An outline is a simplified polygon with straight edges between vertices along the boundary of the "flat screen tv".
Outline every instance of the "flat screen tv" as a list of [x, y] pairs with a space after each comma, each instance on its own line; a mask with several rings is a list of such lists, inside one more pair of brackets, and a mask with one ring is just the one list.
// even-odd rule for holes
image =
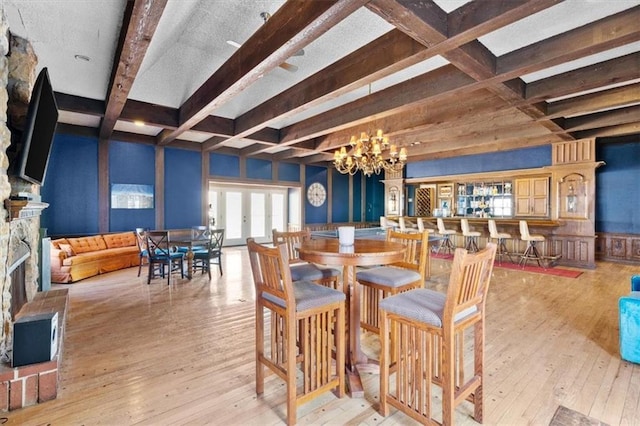
[[21, 147], [20, 162], [16, 171], [19, 177], [33, 183], [41, 185], [44, 183], [50, 152], [58, 121], [58, 110], [53, 90], [50, 81], [47, 68], [43, 68], [37, 78], [32, 94], [21, 139]]

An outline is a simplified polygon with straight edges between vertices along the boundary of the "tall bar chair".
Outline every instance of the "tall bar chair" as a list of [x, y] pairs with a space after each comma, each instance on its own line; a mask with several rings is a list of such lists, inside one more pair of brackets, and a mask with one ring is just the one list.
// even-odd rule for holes
[[472, 252], [477, 252], [478, 250], [477, 240], [482, 234], [478, 231], [471, 231], [468, 221], [468, 219], [463, 218], [461, 221], [461, 227], [462, 233], [465, 239], [465, 249]]
[[[432, 383], [442, 387], [442, 425], [454, 425], [454, 414], [456, 406], [467, 400], [474, 404], [474, 420], [482, 423], [483, 412], [485, 305], [497, 247], [495, 243], [488, 243], [485, 249], [472, 254], [461, 248], [456, 249], [446, 295], [436, 291], [420, 288], [386, 298], [380, 302], [380, 326], [381, 344], [380, 367], [380, 414], [387, 416], [391, 405], [422, 424], [440, 424], [432, 416]], [[465, 354], [473, 353], [473, 372], [465, 371]], [[469, 333], [473, 332], [473, 351], [465, 349], [465, 335]]]
[[[338, 397], [343, 398], [345, 391], [345, 303], [346, 297], [343, 292], [307, 281], [292, 282], [286, 245], [281, 244], [276, 247], [262, 246], [249, 237], [247, 245], [256, 292], [256, 394], [264, 394], [265, 366], [286, 382], [286, 421], [289, 426], [297, 423], [297, 406], [335, 388]], [[302, 377], [302, 387], [297, 386], [298, 363]], [[271, 330], [265, 330], [265, 318], [267, 323]], [[265, 317], [265, 310], [271, 314]], [[332, 356], [335, 349], [335, 362]]]
[[438, 255], [442, 249], [446, 249], [448, 253], [454, 252], [455, 248], [451, 240], [451, 236], [457, 234], [457, 231], [453, 229], [447, 229], [444, 224], [443, 218], [437, 217], [437, 227], [438, 229], [437, 234], [441, 236], [442, 238], [438, 247], [437, 251]]
[[306, 228], [304, 230], [296, 231], [279, 231], [276, 229], [272, 229], [272, 237], [274, 245], [282, 244], [286, 245], [290, 267], [291, 267], [291, 274], [293, 281], [312, 281], [338, 290], [341, 273], [338, 269], [320, 266], [301, 260], [296, 248], [304, 241], [311, 239], [310, 229]]
[[497, 256], [500, 265], [502, 262], [502, 256], [507, 255], [512, 263], [514, 263], [512, 258], [506, 246], [505, 240], [514, 238], [511, 235], [511, 234], [498, 231], [496, 223], [494, 219], [488, 219], [489, 239], [492, 240], [496, 240], [497, 246]]
[[524, 269], [529, 259], [533, 259], [537, 261], [538, 265], [546, 269], [546, 267], [542, 261], [543, 259], [537, 248], [536, 243], [540, 242], [544, 243], [546, 239], [542, 234], [530, 234], [527, 221], [525, 220], [520, 220], [519, 223], [520, 237], [522, 241], [526, 241], [528, 243], [525, 252], [521, 256], [519, 263]]
[[435, 234], [437, 232], [436, 229], [432, 228], [425, 227], [423, 218], [419, 217], [418, 217], [416, 221], [417, 227], [419, 232], [423, 232], [426, 230], [430, 232], [428, 233], [431, 233]]
[[412, 289], [424, 287], [424, 281], [430, 274], [428, 230], [421, 233], [403, 233], [387, 229], [387, 241], [399, 242], [405, 245], [406, 249], [403, 261], [386, 266], [381, 266], [369, 269], [365, 269], [356, 273], [356, 282], [362, 286], [361, 299], [361, 328], [375, 333], [379, 332], [378, 309], [379, 301], [386, 297]]

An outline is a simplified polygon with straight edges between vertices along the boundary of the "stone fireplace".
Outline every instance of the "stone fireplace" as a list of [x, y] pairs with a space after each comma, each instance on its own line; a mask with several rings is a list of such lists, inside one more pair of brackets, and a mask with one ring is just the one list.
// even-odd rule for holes
[[[40, 211], [48, 204], [11, 200], [10, 196], [23, 192], [39, 194], [40, 187], [14, 176], [10, 171], [11, 161], [19, 151], [11, 143], [11, 128], [20, 129], [26, 117], [36, 74], [37, 59], [31, 45], [27, 40], [11, 35], [4, 14], [4, 9], [0, 9], [0, 208], [0, 320], [0, 411], [17, 409], [56, 398], [61, 363], [64, 320], [68, 303], [68, 289], [62, 289], [38, 292], [39, 271]], [[14, 337], [14, 320], [43, 313], [58, 313], [57, 346], [57, 356], [49, 361], [15, 367], [11, 365]]]
[[[40, 219], [38, 215], [28, 218], [12, 220], [3, 202], [0, 206], [1, 219], [0, 224], [0, 278], [1, 291], [0, 295], [2, 308], [1, 316], [2, 324], [0, 328], [0, 361], [9, 362], [12, 346], [12, 331], [13, 317], [18, 313], [11, 310], [19, 309], [21, 304], [33, 299], [38, 289], [38, 245], [40, 241]], [[7, 200], [13, 194], [20, 192], [39, 193], [39, 187], [9, 174], [10, 155], [11, 133], [7, 124], [8, 120], [15, 126], [20, 126], [24, 120], [35, 80], [37, 59], [30, 43], [22, 38], [11, 36], [4, 14], [0, 18], [0, 123], [0, 200]], [[25, 288], [14, 289], [14, 294], [24, 296], [25, 300], [14, 301], [12, 295], [13, 279]], [[11, 309], [16, 301], [17, 305]]]

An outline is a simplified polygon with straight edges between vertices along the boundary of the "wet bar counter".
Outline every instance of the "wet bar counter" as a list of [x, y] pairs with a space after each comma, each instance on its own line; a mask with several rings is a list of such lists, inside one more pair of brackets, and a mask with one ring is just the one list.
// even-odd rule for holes
[[[515, 218], [487, 218], [454, 216], [442, 218], [447, 229], [454, 229], [458, 233], [452, 240], [457, 247], [464, 247], [464, 238], [461, 231], [460, 220], [466, 217], [472, 231], [480, 231], [482, 235], [478, 241], [479, 248], [484, 248], [489, 236], [488, 219], [494, 219], [499, 232], [511, 233], [512, 239], [507, 241], [508, 251], [515, 253], [523, 253], [526, 248], [526, 242], [520, 241], [519, 220], [527, 220], [530, 234], [543, 234], [547, 240], [539, 246], [544, 256], [558, 264], [591, 269], [595, 268], [595, 259], [593, 249], [596, 236], [591, 231], [592, 225], [589, 221], [571, 222], [563, 220]], [[425, 228], [437, 229], [436, 217], [422, 217]], [[406, 226], [416, 227], [417, 217], [404, 217]], [[397, 217], [388, 218], [397, 221]]]

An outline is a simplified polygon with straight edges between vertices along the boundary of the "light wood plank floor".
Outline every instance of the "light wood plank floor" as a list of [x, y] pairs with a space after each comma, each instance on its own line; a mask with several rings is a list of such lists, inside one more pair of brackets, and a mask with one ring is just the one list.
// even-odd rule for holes
[[[272, 375], [267, 379], [265, 395], [255, 396], [254, 365], [254, 289], [245, 247], [225, 249], [223, 277], [200, 275], [191, 281], [177, 279], [170, 287], [160, 278], [147, 285], [145, 276], [138, 278], [136, 267], [68, 285], [71, 298], [58, 399], [5, 414], [10, 425], [174, 425], [186, 424], [249, 425], [281, 425], [285, 417], [285, 389], [281, 380]], [[618, 346], [618, 298], [629, 292], [629, 276], [640, 273], [639, 267], [600, 262], [596, 271], [586, 271], [576, 280], [495, 268], [487, 303], [485, 413], [485, 425], [548, 425], [559, 404], [612, 425], [640, 425], [640, 366], [621, 361]], [[302, 406], [298, 413], [299, 424], [403, 425], [415, 423], [394, 410], [386, 419], [378, 414], [378, 375], [364, 375], [365, 398], [339, 400], [331, 393]], [[451, 262], [435, 259], [428, 287], [444, 291]], [[456, 424], [474, 424], [471, 405], [464, 404], [456, 411]], [[367, 334], [364, 349], [374, 355], [378, 346], [376, 337]]]

